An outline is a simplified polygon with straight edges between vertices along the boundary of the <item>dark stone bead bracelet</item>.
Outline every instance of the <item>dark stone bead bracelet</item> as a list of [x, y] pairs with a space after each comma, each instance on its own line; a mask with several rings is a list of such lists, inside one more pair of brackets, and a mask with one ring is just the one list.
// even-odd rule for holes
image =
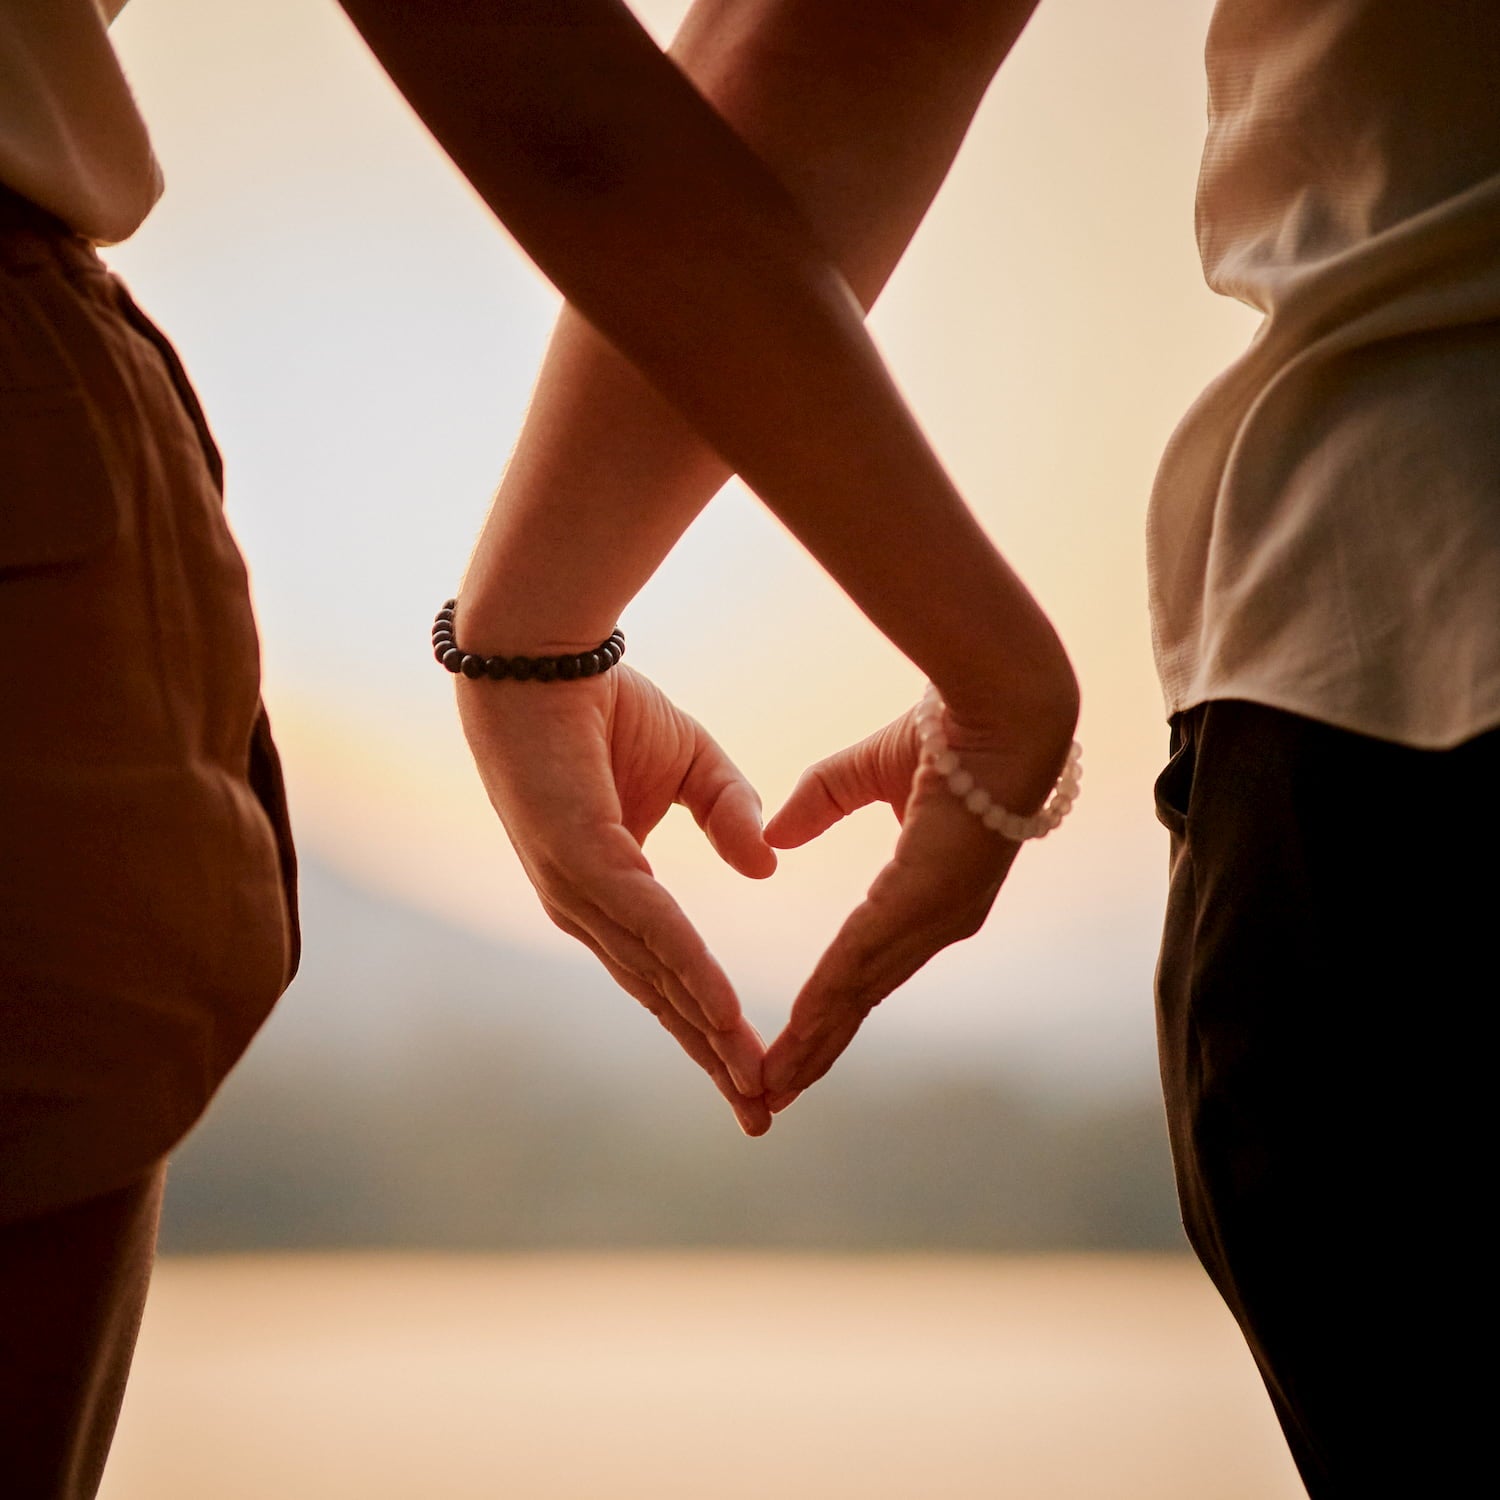
[[618, 626], [606, 641], [592, 651], [555, 657], [497, 656], [485, 657], [463, 651], [456, 643], [455, 626], [456, 599], [448, 599], [436, 614], [432, 630], [432, 642], [435, 659], [450, 672], [474, 679], [485, 677], [493, 680], [512, 679], [518, 681], [568, 681], [600, 675], [616, 665], [624, 655], [625, 638]]

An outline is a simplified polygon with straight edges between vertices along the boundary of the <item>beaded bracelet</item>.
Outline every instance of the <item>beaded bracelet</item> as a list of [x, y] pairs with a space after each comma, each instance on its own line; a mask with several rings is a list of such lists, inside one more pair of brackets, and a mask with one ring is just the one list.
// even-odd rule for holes
[[437, 613], [432, 630], [432, 641], [435, 659], [450, 672], [474, 679], [485, 677], [495, 680], [537, 681], [572, 680], [600, 675], [615, 666], [624, 655], [625, 637], [617, 627], [603, 643], [592, 651], [552, 657], [502, 656], [482, 656], [464, 651], [456, 644], [455, 623], [456, 599], [449, 598]]
[[941, 724], [945, 705], [935, 686], [929, 683], [916, 713], [922, 764], [930, 764], [947, 786], [986, 827], [1016, 842], [1041, 838], [1057, 828], [1078, 797], [1081, 781], [1081, 746], [1073, 741], [1051, 797], [1039, 812], [1029, 817], [1012, 813], [994, 801], [986, 790], [976, 785], [974, 776], [960, 765], [957, 754], [950, 748]]

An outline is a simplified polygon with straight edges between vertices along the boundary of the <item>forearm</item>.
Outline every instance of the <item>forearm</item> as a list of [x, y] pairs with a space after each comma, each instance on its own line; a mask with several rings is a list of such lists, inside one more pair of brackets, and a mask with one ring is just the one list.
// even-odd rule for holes
[[[877, 298], [945, 176], [985, 90], [1036, 1], [956, 0], [698, 0], [671, 47], [671, 55], [706, 99], [785, 186], [865, 309]], [[599, 640], [731, 471], [680, 414], [572, 308], [563, 310], [520, 437], [464, 582], [466, 620], [487, 650], [560, 651]]]
[[860, 306], [780, 184], [659, 53], [622, 8], [597, 0], [495, 6], [471, 0], [422, 7], [420, 25], [400, 0], [344, 0], [348, 9], [408, 97], [478, 190], [569, 300], [642, 371], [746, 480], [890, 638], [937, 681], [954, 709], [984, 717], [986, 698], [1012, 684], [1054, 694], [1067, 670], [1051, 628], [977, 526], [937, 463], [862, 328]]

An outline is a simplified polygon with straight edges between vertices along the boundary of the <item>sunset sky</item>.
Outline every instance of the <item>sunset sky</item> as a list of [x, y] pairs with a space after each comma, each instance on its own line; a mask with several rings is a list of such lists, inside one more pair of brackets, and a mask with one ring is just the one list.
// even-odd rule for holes
[[[164, 162], [168, 193], [141, 233], [106, 255], [179, 346], [227, 455], [230, 517], [250, 559], [266, 650], [267, 684], [304, 845], [373, 885], [524, 945], [558, 947], [483, 798], [457, 730], [450, 685], [426, 647], [432, 610], [454, 588], [518, 427], [557, 300], [426, 137], [330, 0], [265, 0], [256, 7], [134, 0], [114, 32]], [[997, 542], [1053, 614], [1083, 680], [1084, 798], [1063, 831], [1023, 856], [985, 933], [937, 962], [884, 1008], [881, 1027], [927, 1045], [1014, 1044], [1066, 1065], [1099, 1048], [1150, 1058], [1150, 977], [1164, 888], [1165, 837], [1152, 818], [1149, 788], [1165, 751], [1165, 727], [1149, 652], [1142, 532], [1151, 474], [1170, 429], [1203, 384], [1244, 345], [1254, 318], [1203, 287], [1193, 240], [1192, 196], [1205, 115], [1201, 53], [1210, 0], [1123, 7], [1110, 0], [1046, 0], [995, 85], [949, 182], [871, 321], [879, 342], [934, 443]], [[625, 616], [631, 658], [724, 742], [774, 808], [806, 763], [880, 725], [917, 697], [921, 680], [749, 496], [732, 490], [720, 497]], [[882, 808], [854, 819], [758, 887], [720, 868], [685, 814], [672, 815], [647, 850], [768, 1027], [889, 850], [895, 826]], [[634, 9], [664, 39], [686, 6], [655, 0]], [[838, 691], [805, 661], [841, 661]]]

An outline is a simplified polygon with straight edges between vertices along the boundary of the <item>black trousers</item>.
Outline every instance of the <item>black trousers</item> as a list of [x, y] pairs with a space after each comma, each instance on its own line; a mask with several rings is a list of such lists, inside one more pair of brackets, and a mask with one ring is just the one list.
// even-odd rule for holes
[[1158, 814], [1172, 835], [1171, 885], [1158, 983], [1159, 1052], [1179, 1196], [1190, 1241], [1244, 1332], [1311, 1496], [1460, 1494], [1488, 1465], [1487, 1427], [1464, 1365], [1467, 1344], [1485, 1369], [1490, 1351], [1478, 1332], [1491, 1276], [1479, 1102], [1489, 1086], [1488, 1023], [1497, 990], [1495, 954], [1500, 922], [1500, 730], [1442, 752], [1407, 749], [1256, 704], [1226, 700], [1200, 706], [1174, 719], [1172, 757], [1157, 783]]

